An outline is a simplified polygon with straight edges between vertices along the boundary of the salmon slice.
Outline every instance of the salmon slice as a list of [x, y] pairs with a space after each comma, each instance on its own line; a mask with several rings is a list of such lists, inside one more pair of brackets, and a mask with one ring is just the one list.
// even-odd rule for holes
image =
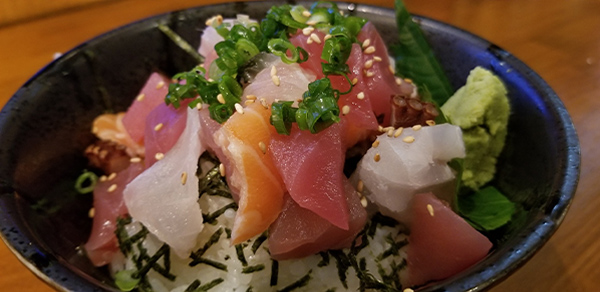
[[221, 148], [228, 159], [233, 170], [228, 178], [228, 183], [239, 190], [238, 209], [232, 230], [232, 244], [237, 244], [262, 233], [278, 218], [283, 206], [283, 197], [285, 190], [282, 180], [275, 167], [270, 153], [266, 151], [269, 146], [273, 129], [269, 123], [271, 111], [256, 103], [250, 105], [244, 109], [244, 113], [235, 113], [215, 134], [215, 141]]
[[116, 114], [103, 114], [97, 117], [93, 122], [92, 131], [100, 140], [111, 141], [121, 145], [125, 146], [128, 154], [133, 157], [136, 156], [144, 157], [144, 147], [132, 139], [124, 126], [122, 121], [125, 113], [121, 112]]

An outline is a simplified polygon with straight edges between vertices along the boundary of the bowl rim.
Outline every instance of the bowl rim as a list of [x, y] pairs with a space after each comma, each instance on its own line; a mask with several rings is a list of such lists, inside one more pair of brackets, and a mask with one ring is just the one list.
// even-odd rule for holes
[[[482, 38], [468, 31], [450, 24], [417, 14], [413, 14], [413, 19], [422, 25], [429, 26], [437, 31], [450, 32], [467, 39], [471, 42], [488, 45], [496, 56], [500, 57], [516, 70], [527, 74], [527, 82], [534, 85], [539, 94], [549, 101], [550, 109], [554, 111], [565, 134], [566, 157], [562, 158], [565, 162], [556, 193], [558, 197], [556, 204], [547, 209], [543, 216], [531, 223], [533, 229], [514, 244], [529, 244], [522, 257], [511, 257], [499, 262], [484, 265], [478, 264], [459, 274], [426, 287], [424, 291], [448, 290], [453, 291], [466, 290], [460, 284], [480, 280], [476, 286], [469, 286], [467, 291], [485, 290], [500, 282], [519, 268], [541, 249], [562, 222], [574, 196], [579, 178], [581, 158], [580, 145], [574, 125], [562, 101], [546, 82], [532, 69], [509, 52]], [[159, 23], [170, 15], [189, 10], [230, 5], [236, 3], [245, 3], [251, 5], [259, 3], [283, 4], [278, 1], [263, 1], [233, 2], [203, 5], [163, 13], [143, 18], [110, 30], [85, 41], [69, 50], [42, 68], [24, 83], [20, 88], [26, 87], [55, 65], [77, 53], [87, 46], [104, 41], [128, 29], [133, 29], [154, 23]], [[26, 258], [17, 248], [16, 241], [10, 238], [5, 229], [19, 227], [14, 221], [22, 218], [11, 212], [0, 212], [0, 227], [4, 227], [0, 237], [8, 248], [31, 272], [58, 291], [69, 291], [70, 287], [63, 286], [57, 282], [57, 277], [66, 277], [63, 275], [50, 275], [39, 268], [31, 260]], [[370, 15], [395, 18], [395, 12], [393, 8], [381, 7], [368, 4], [345, 2], [335, 2], [342, 9], [369, 14]], [[67, 276], [77, 278], [79, 283], [87, 284], [89, 288], [99, 288], [80, 274], [61, 265], [61, 260], [51, 257], [49, 261], [58, 267], [62, 267]], [[0, 116], [0, 130], [9, 118], [6, 109], [19, 104], [18, 90], [8, 101], [2, 109]], [[20, 232], [30, 246], [47, 254], [52, 253], [45, 250], [28, 231]], [[0, 196], [16, 196], [9, 182], [0, 181]], [[503, 268], [490, 276], [483, 277], [479, 276], [480, 272], [490, 267], [499, 265]], [[307, 4], [315, 1], [298, 1], [297, 4]], [[5, 206], [0, 204], [0, 211], [4, 211]], [[460, 283], [454, 281], [456, 277]]]

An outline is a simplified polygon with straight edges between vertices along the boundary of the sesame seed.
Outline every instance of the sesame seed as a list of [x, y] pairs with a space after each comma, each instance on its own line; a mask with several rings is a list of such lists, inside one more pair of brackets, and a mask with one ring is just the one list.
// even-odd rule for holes
[[353, 78], [352, 80], [352, 84], [355, 85], [358, 83], [358, 79], [357, 78]]
[[203, 104], [200, 102], [196, 104], [196, 106], [197, 110], [201, 110], [203, 108]]
[[367, 77], [371, 77], [374, 76], [374, 72], [369, 70], [365, 70], [364, 72]]
[[384, 130], [382, 126], [380, 124], [378, 127], [378, 131], [380, 132], [384, 132]]
[[373, 142], [372, 145], [373, 148], [377, 148], [379, 146], [380, 142], [381, 141], [377, 140]]
[[414, 292], [414, 290], [410, 288], [406, 288], [402, 291], [405, 292]]
[[107, 178], [108, 181], [113, 180], [117, 175], [118, 174], [114, 172], [110, 174]]
[[319, 23], [315, 20], [312, 21], [307, 21], [306, 24], [310, 26], [313, 26]]
[[400, 136], [403, 130], [403, 129], [404, 128], [400, 127], [395, 131], [394, 136], [396, 138]]
[[145, 96], [145, 95], [144, 93], [140, 93], [136, 98], [137, 101], [141, 101], [144, 100]]
[[236, 110], [239, 114], [244, 114], [244, 110], [241, 104], [237, 103], [236, 102], [234, 106]]
[[255, 100], [246, 100], [244, 103], [247, 105], [254, 103], [255, 103]]
[[258, 144], [259, 147], [263, 154], [266, 154], [266, 146], [264, 142], [260, 141]]
[[224, 177], [226, 174], [225, 167], [222, 163], [220, 164], [219, 165], [219, 172], [222, 177]]
[[324, 41], [326, 41], [331, 38], [333, 37], [329, 34], [326, 34], [324, 37]]
[[381, 158], [380, 154], [378, 153], [377, 152], [374, 156], [374, 160], [375, 162], [379, 162]]
[[247, 95], [246, 98], [248, 100], [255, 100], [258, 98], [254, 95]]
[[156, 89], [160, 89], [160, 88], [164, 87], [165, 83], [164, 81], [161, 81], [156, 84]]
[[209, 82], [213, 82], [215, 81], [211, 78], [208, 78], [207, 81]]
[[362, 44], [362, 48], [364, 49], [368, 47], [369, 46], [371, 41], [369, 40], [371, 39], [366, 39]]
[[390, 64], [388, 67], [389, 71], [393, 74], [395, 74], [395, 71], [392, 65]]
[[104, 182], [107, 181], [107, 176], [105, 175], [101, 175], [103, 176], [100, 176], [99, 180], [100, 182]]
[[434, 215], [434, 210], [432, 205], [431, 204], [427, 204], [427, 206], [426, 207], [429, 213], [433, 218]]
[[220, 92], [217, 96], [217, 100], [220, 102], [218, 103], [225, 104], [225, 101], [223, 96]]
[[373, 65], [373, 61], [372, 59], [370, 60], [365, 61], [364, 66], [364, 67], [368, 69], [372, 67]]
[[376, 50], [374, 46], [368, 46], [364, 51], [365, 54], [371, 54], [375, 52]]
[[141, 162], [141, 158], [139, 157], [134, 157], [130, 159], [130, 162], [133, 163], [137, 163]]
[[308, 44], [312, 44], [314, 42], [311, 38], [307, 38], [306, 43]]
[[271, 68], [270, 74], [271, 76], [275, 76], [277, 73], [277, 68], [273, 65]]
[[401, 78], [397, 77], [395, 79], [397, 85], [401, 85], [403, 82]]
[[410, 143], [411, 143], [415, 141], [415, 138], [412, 136], [408, 136], [404, 138], [403, 137], [403, 142]]
[[273, 100], [275, 101], [273, 102], [277, 103], [281, 100], [277, 98]]
[[339, 9], [339, 13], [343, 16], [344, 16], [344, 11], [340, 10]]
[[368, 203], [367, 199], [365, 198], [367, 197], [362, 196], [364, 197], [361, 197], [360, 201], [362, 206], [365, 208], [367, 207]]
[[161, 123], [157, 124], [154, 128], [154, 131], [158, 131], [162, 129], [163, 125], [163, 123]]
[[436, 125], [435, 121], [433, 120], [427, 120], [426, 123], [427, 125], [432, 126]]
[[275, 75], [272, 75], [271, 78], [272, 78], [272, 82], [277, 86], [280, 86], [280, 80], [279, 76]]
[[88, 217], [90, 218], [94, 218], [95, 214], [95, 207], [94, 209], [93, 207], [89, 209], [88, 213]]
[[187, 176], [187, 172], [183, 171], [185, 172], [182, 172], [181, 177], [181, 184], [184, 185], [186, 184], [188, 174]]
[[356, 190], [359, 192], [362, 192], [364, 188], [364, 184], [362, 180], [359, 180], [357, 184]]
[[384, 132], [394, 131], [395, 129], [394, 127], [390, 126], [383, 128]]
[[360, 100], [362, 100], [366, 97], [365, 96], [364, 92], [360, 92], [357, 94], [357, 98]]
[[387, 136], [390, 137], [392, 137], [394, 134], [394, 129], [389, 129], [387, 132]]
[[156, 160], [160, 160], [164, 158], [164, 154], [160, 152], [159, 152], [155, 154], [155, 158]]
[[413, 83], [412, 79], [406, 78], [403, 80], [408, 83], [412, 83], [411, 84]]
[[381, 62], [382, 60], [382, 58], [378, 56], [374, 56], [373, 59], [375, 62]]
[[314, 30], [314, 27], [309, 26], [307, 27], [302, 29], [302, 33], [307, 36], [311, 34]]
[[267, 103], [266, 100], [267, 99], [261, 98], [260, 101], [261, 105], [266, 109], [267, 109], [269, 108]]
[[413, 131], [417, 131], [421, 129], [423, 127], [420, 125], [415, 125], [412, 127]]
[[309, 17], [311, 16], [311, 12], [307, 10], [304, 10], [302, 13], [303, 16], [305, 17]]
[[344, 105], [342, 108], [342, 111], [343, 115], [347, 115], [350, 111], [350, 107], [348, 105]]
[[114, 192], [117, 188], [117, 184], [113, 184], [108, 188], [108, 192]]
[[223, 17], [220, 15], [216, 15], [207, 20], [205, 23], [208, 26], [216, 26], [221, 25], [223, 21]]
[[321, 44], [321, 40], [318, 35], [314, 34], [316, 33], [311, 33], [310, 38], [315, 42], [319, 44]]

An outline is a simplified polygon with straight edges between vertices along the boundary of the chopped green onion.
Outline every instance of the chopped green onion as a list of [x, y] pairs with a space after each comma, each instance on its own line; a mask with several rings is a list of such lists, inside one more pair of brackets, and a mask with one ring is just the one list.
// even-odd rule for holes
[[94, 173], [90, 171], [86, 170], [84, 170], [82, 174], [78, 177], [75, 183], [75, 189], [78, 193], [83, 194], [89, 193], [93, 191], [97, 183], [98, 179], [97, 175]]
[[136, 288], [136, 287], [140, 281], [140, 278], [137, 278], [133, 277], [135, 272], [134, 270], [120, 270], [122, 271], [118, 271], [115, 275], [115, 283], [120, 290], [123, 291], [131, 291]]

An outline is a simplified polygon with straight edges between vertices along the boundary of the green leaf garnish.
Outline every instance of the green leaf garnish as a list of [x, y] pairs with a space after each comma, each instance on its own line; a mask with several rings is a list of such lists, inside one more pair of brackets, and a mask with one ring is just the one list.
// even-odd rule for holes
[[516, 209], [514, 204], [496, 188], [491, 185], [469, 195], [463, 195], [458, 197], [458, 206], [460, 214], [476, 229], [484, 231], [488, 231], [496, 229], [504, 225], [510, 221]]

